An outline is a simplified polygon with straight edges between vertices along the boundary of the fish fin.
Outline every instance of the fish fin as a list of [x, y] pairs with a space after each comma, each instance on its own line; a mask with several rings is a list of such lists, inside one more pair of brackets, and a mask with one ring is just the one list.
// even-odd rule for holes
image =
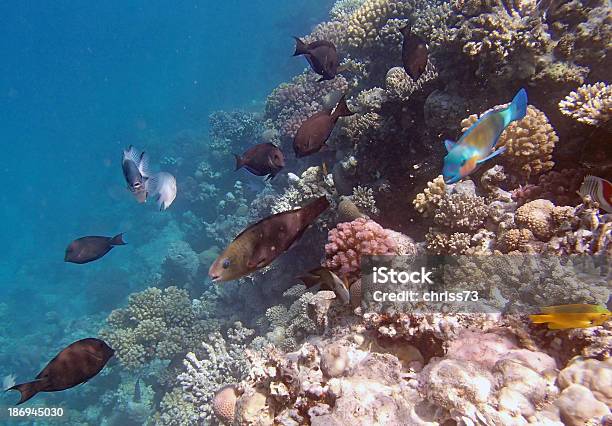
[[139, 158], [139, 160], [136, 164], [138, 165], [138, 169], [141, 175], [146, 178], [150, 176], [151, 174], [150, 169], [149, 158], [148, 154], [145, 153], [147, 152], [142, 152]]
[[506, 120], [506, 125], [513, 121], [520, 120], [525, 117], [527, 109], [527, 104], [528, 102], [526, 90], [522, 88], [518, 92], [513, 99], [511, 104], [504, 113], [504, 117]]
[[241, 168], [244, 166], [244, 162], [242, 158], [237, 154], [232, 154], [234, 155], [236, 160], [236, 164], [235, 171], [239, 170]]
[[354, 112], [350, 111], [346, 102], [346, 94], [344, 94], [340, 99], [336, 107], [331, 114], [331, 119], [336, 120], [340, 117], [350, 116], [354, 114]]
[[122, 245], [126, 245], [127, 244], [123, 239], [123, 237], [124, 233], [121, 233], [115, 236], [110, 239], [110, 244], [114, 246]]
[[449, 152], [456, 146], [456, 142], [446, 139], [444, 142], [447, 152]]
[[140, 161], [141, 156], [138, 152], [133, 146], [134, 145], [130, 145], [127, 150], [123, 150], [123, 161], [128, 160], [134, 162], [134, 164], [138, 166]]
[[168, 208], [176, 198], [177, 190], [176, 180], [174, 176], [165, 172], [159, 172], [146, 181], [145, 186], [148, 193], [152, 195], [157, 195], [157, 203], [160, 210], [164, 210]]
[[477, 165], [481, 165], [487, 161], [497, 156], [502, 154], [506, 151], [506, 147], [504, 146], [505, 147], [501, 147], [490, 154], [486, 157], [476, 162]]
[[27, 401], [37, 394], [40, 389], [38, 385], [43, 379], [38, 379], [33, 381], [20, 384], [13, 386], [5, 391], [15, 390], [19, 391], [21, 395], [19, 400], [16, 405], [19, 405]]
[[296, 42], [296, 47], [293, 56], [298, 56], [302, 55], [310, 53], [309, 52], [308, 45], [305, 43], [299, 38], [294, 36], [294, 38]]

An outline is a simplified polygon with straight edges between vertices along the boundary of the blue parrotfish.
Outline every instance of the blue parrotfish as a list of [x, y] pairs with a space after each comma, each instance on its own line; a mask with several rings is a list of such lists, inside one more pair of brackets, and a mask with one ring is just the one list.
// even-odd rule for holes
[[525, 117], [527, 108], [527, 95], [525, 89], [520, 89], [509, 106], [503, 109], [486, 113], [463, 134], [457, 143], [446, 139], [445, 146], [448, 153], [444, 159], [443, 176], [446, 183], [455, 183], [474, 172], [480, 166], [487, 161], [505, 152], [505, 146], [495, 150], [498, 139], [509, 124]]

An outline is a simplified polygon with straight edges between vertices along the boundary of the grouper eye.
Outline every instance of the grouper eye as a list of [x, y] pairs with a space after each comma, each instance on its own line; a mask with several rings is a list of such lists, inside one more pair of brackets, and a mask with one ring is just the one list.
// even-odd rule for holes
[[231, 263], [229, 258], [227, 258], [223, 261], [222, 266], [225, 269], [229, 268], [230, 264]]

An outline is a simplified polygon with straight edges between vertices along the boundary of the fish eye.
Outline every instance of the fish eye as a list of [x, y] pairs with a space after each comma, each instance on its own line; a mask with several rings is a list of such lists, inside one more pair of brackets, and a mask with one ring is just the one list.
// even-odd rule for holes
[[222, 266], [225, 269], [229, 268], [229, 267], [231, 263], [230, 259], [228, 258], [227, 258], [223, 261]]

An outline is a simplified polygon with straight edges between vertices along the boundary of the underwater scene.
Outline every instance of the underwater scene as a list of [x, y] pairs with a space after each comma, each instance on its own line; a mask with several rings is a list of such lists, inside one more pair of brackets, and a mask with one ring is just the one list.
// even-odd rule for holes
[[80, 2], [59, 0], [51, 2], [6, 1], [0, 4], [0, 105], [3, 251], [0, 266], [0, 425], [166, 426], [217, 425], [591, 426], [612, 424], [612, 5], [610, 0], [273, 0]]

